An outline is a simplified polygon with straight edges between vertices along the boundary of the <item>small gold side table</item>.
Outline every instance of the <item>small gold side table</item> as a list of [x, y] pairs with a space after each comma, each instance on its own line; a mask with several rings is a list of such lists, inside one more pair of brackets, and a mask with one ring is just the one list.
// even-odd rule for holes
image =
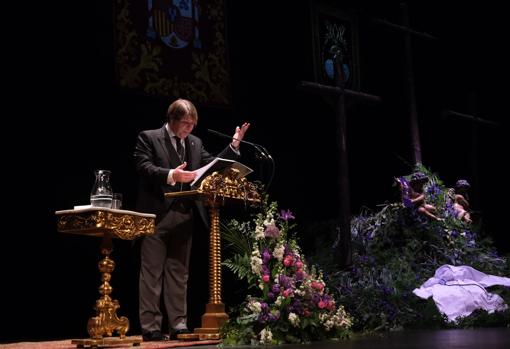
[[[112, 238], [118, 238], [126, 240], [132, 240], [139, 237], [155, 234], [155, 214], [144, 214], [131, 211], [96, 207], [90, 208], [71, 210], [56, 211], [57, 219], [57, 230], [62, 233], [68, 233], [102, 237], [100, 251], [104, 258], [99, 262], [98, 267], [102, 275], [102, 283], [99, 288], [99, 292], [102, 296], [95, 303], [96, 316], [88, 319], [87, 330], [91, 338], [72, 340], [72, 344], [76, 344], [80, 348], [87, 346], [96, 347], [123, 344], [141, 345], [141, 337], [125, 337], [129, 327], [129, 321], [127, 317], [123, 316], [119, 318], [116, 311], [120, 308], [119, 302], [111, 298], [112, 288], [110, 284], [111, 274], [115, 267], [115, 262], [109, 257], [112, 250]], [[112, 337], [114, 330], [118, 333], [120, 337]]]

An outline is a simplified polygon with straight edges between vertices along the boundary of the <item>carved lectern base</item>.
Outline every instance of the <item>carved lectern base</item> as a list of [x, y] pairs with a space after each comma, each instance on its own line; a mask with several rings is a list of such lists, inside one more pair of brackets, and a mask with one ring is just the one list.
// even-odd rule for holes
[[227, 321], [229, 317], [228, 316], [225, 311], [225, 305], [222, 303], [208, 303], [206, 306], [206, 310], [202, 318], [202, 328], [195, 328], [194, 333], [198, 335], [200, 340], [213, 339], [220, 339], [219, 329], [223, 323]]
[[177, 339], [183, 341], [193, 341], [200, 340], [200, 338], [198, 334], [193, 333], [190, 333], [186, 334], [181, 334], [177, 335]]
[[225, 311], [225, 305], [222, 303], [206, 303], [206, 309], [205, 313], [202, 317], [202, 328], [214, 328], [219, 329], [223, 323], [228, 320], [228, 316]]
[[75, 339], [71, 341], [72, 344], [77, 346], [77, 348], [84, 348], [89, 347], [93, 348], [120, 345], [128, 345], [130, 344], [134, 346], [139, 346], [142, 342], [142, 338], [139, 336], [135, 336], [131, 337], [126, 337], [121, 339], [117, 337], [107, 337], [99, 339]]

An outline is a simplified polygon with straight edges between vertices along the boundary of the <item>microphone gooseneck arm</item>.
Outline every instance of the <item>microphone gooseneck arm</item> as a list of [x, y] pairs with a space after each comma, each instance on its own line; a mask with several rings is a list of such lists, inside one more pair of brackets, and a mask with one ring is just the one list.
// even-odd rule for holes
[[274, 160], [266, 148], [259, 144], [243, 140], [237, 139], [233, 137], [215, 130], [209, 129], [207, 129], [208, 132], [216, 135], [222, 137], [238, 141], [241, 143], [244, 143], [252, 146], [261, 156], [263, 158], [270, 161], [271, 165], [271, 173], [270, 177], [266, 186], [266, 191], [267, 191], [273, 180], [275, 172], [275, 164]]

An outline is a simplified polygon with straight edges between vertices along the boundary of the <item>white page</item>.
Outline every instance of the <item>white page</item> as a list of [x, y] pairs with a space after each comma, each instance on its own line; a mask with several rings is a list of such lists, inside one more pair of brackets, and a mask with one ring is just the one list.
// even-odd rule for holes
[[239, 170], [240, 172], [239, 178], [241, 178], [254, 171], [252, 169], [234, 160], [226, 159], [217, 157], [212, 161], [208, 164], [196, 170], [195, 169], [196, 175], [195, 180], [190, 184], [193, 186], [201, 181], [210, 174], [215, 171], [220, 171], [227, 168], [231, 167]]

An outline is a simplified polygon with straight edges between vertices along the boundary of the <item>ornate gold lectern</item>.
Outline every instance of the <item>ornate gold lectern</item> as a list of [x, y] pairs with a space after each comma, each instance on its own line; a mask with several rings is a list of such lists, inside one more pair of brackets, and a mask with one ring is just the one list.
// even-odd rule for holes
[[[94, 347], [121, 344], [128, 344], [139, 345], [142, 341], [140, 337], [135, 338], [124, 336], [129, 328], [129, 321], [127, 317], [117, 317], [117, 311], [120, 307], [118, 301], [111, 298], [112, 288], [109, 282], [115, 266], [114, 261], [109, 257], [112, 250], [112, 237], [128, 240], [132, 240], [138, 237], [154, 234], [155, 228], [155, 215], [138, 213], [131, 211], [96, 207], [84, 209], [56, 211], [58, 232], [103, 237], [100, 249], [104, 258], [99, 262], [98, 267], [102, 275], [103, 282], [99, 288], [99, 292], [102, 296], [95, 302], [96, 316], [89, 319], [87, 327], [91, 339], [82, 339], [72, 340], [72, 344], [76, 344], [79, 347], [89, 346]], [[114, 330], [118, 333], [119, 337], [112, 337]]]
[[220, 220], [219, 216], [220, 208], [228, 202], [260, 203], [260, 196], [256, 187], [253, 183], [248, 182], [245, 178], [238, 178], [238, 170], [230, 168], [223, 174], [215, 172], [206, 178], [202, 182], [198, 190], [185, 191], [180, 192], [166, 193], [166, 197], [190, 197], [197, 196], [205, 202], [206, 207], [208, 207], [210, 217], [209, 244], [209, 301], [206, 305], [206, 309], [204, 315], [202, 315], [202, 328], [196, 328], [192, 334], [184, 334], [178, 335], [178, 339], [189, 340], [198, 339], [203, 340], [220, 338], [219, 329], [222, 324], [229, 318], [225, 311], [225, 306], [221, 299], [221, 287], [222, 283], [221, 274], [221, 242], [219, 224]]

